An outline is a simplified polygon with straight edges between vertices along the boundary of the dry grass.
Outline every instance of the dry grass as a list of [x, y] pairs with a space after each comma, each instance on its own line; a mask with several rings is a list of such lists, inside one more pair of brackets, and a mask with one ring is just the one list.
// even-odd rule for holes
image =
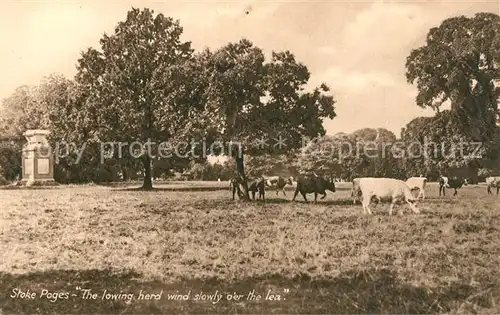
[[[267, 192], [268, 201], [248, 203], [230, 200], [228, 190], [208, 192], [134, 191], [90, 185], [41, 189], [18, 189], [0, 190], [0, 209], [2, 213], [0, 247], [3, 257], [0, 267], [0, 311], [9, 313], [307, 313], [500, 313], [500, 208], [497, 196], [487, 196], [485, 187], [466, 187], [456, 196], [437, 197], [437, 187], [431, 185], [427, 190], [428, 199], [420, 204], [422, 214], [414, 216], [406, 206], [404, 216], [387, 216], [388, 205], [377, 205], [374, 216], [362, 216], [360, 205], [351, 205], [348, 190], [340, 190], [317, 203], [289, 202], [292, 195], [276, 197], [274, 192]], [[102, 290], [138, 294], [141, 289], [151, 292], [163, 290], [163, 299], [159, 301], [100, 301], [88, 301], [76, 298], [54, 302], [39, 299], [31, 300], [10, 299], [13, 287], [38, 292], [43, 289], [76, 293], [75, 286], [90, 288], [101, 294]], [[282, 294], [282, 301], [226, 301], [225, 297], [217, 304], [195, 301], [167, 301], [166, 293], [187, 293], [234, 292], [245, 294], [254, 289], [264, 297], [269, 289]], [[224, 188], [228, 183], [216, 183]]]

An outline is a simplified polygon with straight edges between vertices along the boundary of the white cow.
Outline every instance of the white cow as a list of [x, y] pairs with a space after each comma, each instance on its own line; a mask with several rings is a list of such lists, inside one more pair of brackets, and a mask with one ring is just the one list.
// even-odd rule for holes
[[[354, 178], [353, 181], [353, 187], [351, 191], [351, 196], [353, 199], [353, 204], [356, 204], [356, 202], [358, 199], [359, 201], [361, 196], [362, 198], [362, 194], [361, 190], [359, 186], [359, 182], [361, 178]], [[373, 197], [378, 200], [379, 203], [380, 201], [377, 196]], [[369, 177], [364, 177], [367, 178]]]
[[408, 179], [407, 179], [406, 183], [410, 189], [411, 191], [418, 189], [419, 191], [417, 198], [418, 200], [422, 195], [422, 199], [425, 199], [425, 187], [427, 182], [427, 178], [420, 176], [422, 177], [412, 177]]
[[367, 213], [372, 214], [369, 206], [373, 197], [377, 198], [379, 202], [382, 201], [391, 201], [389, 211], [389, 215], [392, 215], [393, 208], [395, 204], [403, 201], [409, 204], [414, 213], [420, 213], [420, 210], [413, 204], [416, 200], [412, 194], [410, 189], [406, 183], [401, 180], [386, 178], [360, 178], [359, 185], [362, 195], [363, 214]]
[[500, 186], [500, 176], [496, 176], [494, 177], [490, 177], [486, 178], [487, 190], [488, 194], [492, 194], [491, 189], [491, 187], [496, 187], [497, 189], [497, 195], [499, 194]]

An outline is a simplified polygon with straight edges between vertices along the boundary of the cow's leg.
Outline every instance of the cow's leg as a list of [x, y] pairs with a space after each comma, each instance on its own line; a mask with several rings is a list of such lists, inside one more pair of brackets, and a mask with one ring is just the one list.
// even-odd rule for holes
[[283, 195], [286, 196], [285, 190], [283, 186], [282, 191]]
[[369, 207], [372, 197], [373, 196], [363, 196], [362, 206], [363, 208], [363, 214], [372, 214], [372, 213]]
[[292, 201], [295, 201], [295, 199], [299, 192], [299, 186], [297, 186], [297, 187], [294, 194]]
[[244, 189], [243, 184], [239, 183], [241, 184], [238, 184], [237, 188], [237, 192], [239, 199], [242, 199], [244, 195], [243, 190], [244, 192]]
[[487, 192], [488, 194], [492, 194], [490, 187], [490, 185], [488, 185], [487, 188]]
[[374, 207], [375, 209], [378, 205], [379, 201], [377, 196], [372, 196], [370, 202], [374, 201], [372, 202], [374, 203]]
[[232, 200], [235, 200], [235, 196], [237, 188], [234, 186], [232, 188]]
[[458, 192], [456, 188], [455, 188], [453, 197], [454, 196], [456, 196]]
[[255, 198], [256, 192], [254, 191], [252, 191], [252, 199], [255, 200]]
[[279, 189], [280, 188], [276, 187], [276, 196], [278, 196]]
[[302, 193], [301, 191], [301, 193], [305, 201], [307, 202], [306, 193]]
[[398, 201], [398, 199], [393, 196], [389, 207], [389, 216], [392, 216], [394, 206]]
[[321, 199], [325, 199], [327, 195], [325, 190], [323, 193], [323, 197], [322, 195]]
[[499, 194], [500, 186], [497, 186], [497, 196]]
[[442, 186], [440, 186], [440, 192], [439, 196], [441, 196], [441, 189], [442, 191], [443, 196], [445, 196], [445, 193], [446, 189], [444, 185]]
[[315, 190], [314, 195], [314, 202], [317, 202], [317, 198], [318, 194]]

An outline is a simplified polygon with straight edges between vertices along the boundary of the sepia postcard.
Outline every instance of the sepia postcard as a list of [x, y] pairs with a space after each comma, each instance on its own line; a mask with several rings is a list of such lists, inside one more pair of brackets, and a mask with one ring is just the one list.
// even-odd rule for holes
[[488, 314], [500, 314], [500, 4], [498, 0], [463, 1], [315, 0], [186, 1], [6, 0], [0, 6], [0, 314]]

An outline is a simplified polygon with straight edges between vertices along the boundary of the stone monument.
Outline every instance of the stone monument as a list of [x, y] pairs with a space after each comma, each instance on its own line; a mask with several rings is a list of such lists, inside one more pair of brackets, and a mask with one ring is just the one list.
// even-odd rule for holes
[[28, 141], [23, 148], [22, 157], [22, 179], [21, 183], [25, 185], [55, 185], [54, 176], [54, 160], [53, 153], [46, 137], [50, 132], [46, 130], [28, 130], [23, 134]]

